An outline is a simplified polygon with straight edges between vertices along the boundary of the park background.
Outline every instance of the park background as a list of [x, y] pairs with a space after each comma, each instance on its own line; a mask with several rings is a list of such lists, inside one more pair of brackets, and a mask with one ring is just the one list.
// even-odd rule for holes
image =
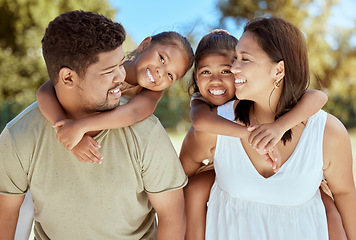
[[[66, 11], [80, 9], [88, 11], [98, 12], [123, 24], [128, 34], [124, 47], [125, 51], [132, 51], [145, 37], [164, 31], [176, 31], [188, 37], [194, 49], [201, 38], [213, 28], [224, 28], [237, 38], [241, 36], [243, 27], [247, 20], [255, 17], [272, 15], [284, 18], [292, 22], [302, 30], [306, 37], [309, 53], [311, 76], [311, 88], [319, 89], [327, 93], [329, 100], [323, 109], [338, 117], [344, 124], [350, 133], [354, 155], [356, 155], [356, 20], [354, 13], [356, 6], [356, 1], [352, 0], [197, 0], [174, 0], [168, 1], [160, 0], [10, 0], [0, 0], [0, 131], [15, 116], [28, 105], [35, 100], [35, 92], [48, 78], [41, 52], [41, 39], [48, 23], [58, 15]], [[192, 72], [188, 72], [183, 80], [175, 83], [167, 89], [155, 112], [165, 127], [178, 152], [185, 134], [190, 125], [189, 116], [189, 97], [185, 87], [190, 78]]]
[[[224, 28], [237, 38], [241, 36], [243, 27], [247, 20], [255, 17], [272, 15], [281, 17], [290, 21], [300, 28], [306, 37], [309, 53], [311, 76], [311, 88], [319, 89], [327, 93], [329, 100], [323, 109], [335, 115], [342, 121], [349, 131], [353, 148], [354, 163], [356, 163], [356, 26], [356, 0], [192, 0], [72, 0], [0, 0], [0, 132], [7, 122], [35, 100], [35, 95], [37, 88], [49, 78], [41, 54], [41, 40], [48, 23], [58, 15], [64, 12], [72, 10], [81, 10], [97, 12], [123, 24], [128, 34], [124, 47], [125, 51], [133, 50], [145, 37], [164, 31], [176, 31], [188, 37], [194, 49], [201, 38], [214, 28]], [[190, 78], [192, 72], [188, 72], [183, 80], [175, 83], [166, 90], [155, 112], [166, 129], [178, 153], [183, 139], [190, 125], [189, 116], [189, 97], [185, 87]]]

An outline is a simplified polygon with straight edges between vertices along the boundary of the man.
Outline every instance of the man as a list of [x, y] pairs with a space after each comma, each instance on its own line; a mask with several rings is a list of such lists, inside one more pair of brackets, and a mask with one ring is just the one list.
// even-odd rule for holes
[[[95, 132], [90, 134], [101, 146], [101, 152], [105, 158], [102, 164], [84, 164], [79, 162], [72, 153], [66, 150], [56, 138], [56, 132], [39, 111], [37, 103], [33, 103], [7, 125], [0, 137], [0, 239], [13, 239], [20, 207], [26, 192], [30, 190], [33, 198], [35, 209], [35, 220], [34, 231], [36, 239], [153, 239], [183, 239], [185, 227], [183, 188], [187, 180], [174, 149], [166, 133], [156, 117], [152, 116], [130, 127]], [[125, 38], [125, 32], [122, 26], [98, 14], [80, 11], [75, 11], [61, 14], [49, 24], [42, 42], [44, 58], [47, 66], [49, 76], [54, 86], [59, 102], [69, 118], [76, 119], [115, 108], [120, 104], [120, 85], [126, 74], [122, 65], [124, 56], [122, 44]], [[158, 218], [158, 226], [155, 230], [155, 211]]]

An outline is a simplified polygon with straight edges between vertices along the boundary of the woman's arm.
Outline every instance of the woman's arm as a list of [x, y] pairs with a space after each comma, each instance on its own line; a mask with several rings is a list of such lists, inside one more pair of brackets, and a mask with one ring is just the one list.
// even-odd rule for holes
[[54, 88], [50, 80], [48, 80], [37, 90], [36, 95], [37, 100], [39, 108], [41, 112], [48, 121], [52, 124], [60, 120], [67, 119], [66, 115], [58, 101]]
[[343, 225], [345, 229], [348, 239], [356, 239], [356, 192], [354, 183], [353, 168], [353, 163], [351, 145], [347, 131], [343, 125], [338, 119], [331, 115], [328, 115], [327, 122], [325, 127], [324, 136], [323, 152], [324, 160], [324, 174], [335, 200], [336, 206], [341, 216]]
[[327, 95], [321, 91], [308, 89], [294, 108], [292, 109], [286, 114], [277, 119], [275, 122], [269, 124], [265, 124], [254, 127], [249, 128], [248, 130], [252, 131], [249, 137], [249, 143], [254, 147], [260, 150], [264, 149], [269, 150], [277, 144], [280, 140], [285, 132], [292, 128], [298, 124], [304, 121], [313, 115], [317, 112], [324, 106], [328, 99]]
[[217, 115], [216, 111], [212, 110], [209, 105], [205, 101], [197, 99], [192, 100], [192, 104], [190, 112], [190, 116], [194, 129], [197, 131], [230, 136], [235, 137], [244, 138], [249, 136], [251, 132], [248, 132], [246, 127], [243, 126]]

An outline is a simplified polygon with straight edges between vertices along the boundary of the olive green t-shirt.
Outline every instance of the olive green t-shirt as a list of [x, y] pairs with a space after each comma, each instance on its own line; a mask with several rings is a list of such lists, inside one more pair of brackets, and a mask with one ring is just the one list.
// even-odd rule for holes
[[101, 164], [80, 163], [71, 152], [66, 150], [56, 138], [56, 131], [40, 112], [36, 102], [7, 124], [0, 137], [0, 194], [25, 194], [28, 189], [32, 193], [35, 209], [35, 223], [34, 230], [36, 239], [136, 239], [155, 239], [154, 211], [147, 196], [146, 192], [157, 194], [184, 187], [187, 180], [176, 153], [164, 129], [156, 117], [152, 115], [146, 119], [129, 127], [101, 131], [94, 139], [101, 145], [100, 151], [104, 157]]

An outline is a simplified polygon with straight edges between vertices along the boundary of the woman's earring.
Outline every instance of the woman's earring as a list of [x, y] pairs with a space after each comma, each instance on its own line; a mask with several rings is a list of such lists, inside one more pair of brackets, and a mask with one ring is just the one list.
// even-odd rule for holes
[[274, 81], [274, 88], [279, 88], [280, 86], [280, 81]]

